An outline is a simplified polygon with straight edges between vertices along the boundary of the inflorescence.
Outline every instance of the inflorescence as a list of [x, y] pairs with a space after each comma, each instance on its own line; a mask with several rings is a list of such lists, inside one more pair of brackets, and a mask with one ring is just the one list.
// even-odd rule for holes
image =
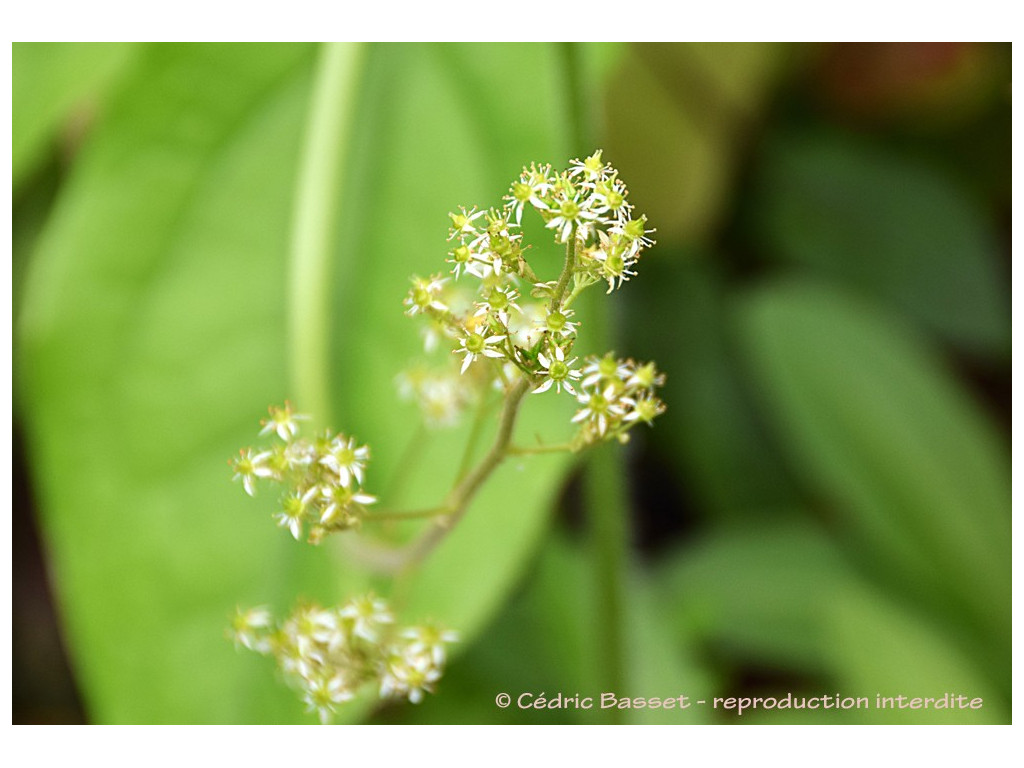
[[[625, 185], [599, 151], [584, 160], [574, 160], [566, 171], [556, 173], [550, 165], [530, 165], [512, 184], [502, 208], [462, 208], [451, 214], [449, 262], [454, 280], [440, 273], [414, 279], [404, 302], [407, 315], [428, 318], [427, 346], [436, 346], [438, 337], [446, 337], [461, 360], [460, 374], [489, 363], [493, 379], [507, 390], [517, 377], [527, 377], [533, 393], [565, 392], [582, 406], [572, 420], [581, 426], [572, 444], [575, 451], [605, 439], [625, 439], [625, 433], [638, 422], [649, 423], [666, 408], [654, 392], [665, 380], [652, 363], [642, 364], [609, 356], [587, 358], [581, 363], [572, 353], [580, 326], [571, 305], [583, 290], [596, 283], [606, 283], [609, 294], [631, 278], [644, 251], [654, 243], [645, 215], [636, 216]], [[525, 210], [535, 211], [566, 247], [566, 261], [559, 280], [540, 281], [527, 260], [521, 227]], [[429, 402], [432, 411], [451, 419], [462, 390], [453, 385], [438, 390], [436, 384], [431, 392], [449, 394], [448, 407], [440, 406], [436, 397]], [[473, 301], [461, 300], [452, 283], [465, 278], [478, 281]], [[426, 397], [404, 382], [424, 404]]]
[[[442, 505], [425, 512], [440, 519], [410, 551], [414, 558], [422, 558], [461, 517], [480, 486], [508, 454], [560, 450], [577, 452], [605, 440], [627, 441], [628, 431], [640, 423], [650, 424], [666, 408], [656, 393], [665, 380], [654, 364], [616, 358], [612, 353], [580, 359], [573, 352], [581, 325], [571, 304], [590, 285], [606, 284], [608, 294], [633, 277], [642, 253], [653, 244], [645, 215], [636, 216], [625, 185], [598, 152], [558, 173], [549, 165], [531, 165], [513, 182], [502, 207], [451, 212], [449, 263], [454, 278], [440, 274], [416, 278], [404, 302], [406, 314], [427, 319], [423, 342], [428, 352], [447, 341], [457, 364], [445, 372], [414, 368], [398, 378], [402, 395], [418, 402], [430, 427], [454, 425], [462, 409], [492, 386], [506, 397], [495, 443], [474, 470], [464, 473]], [[430, 624], [398, 630], [387, 602], [370, 594], [334, 609], [302, 604], [281, 624], [264, 607], [238, 611], [232, 630], [238, 645], [275, 657], [288, 680], [298, 687], [306, 704], [326, 723], [342, 703], [373, 682], [382, 698], [404, 698], [418, 703], [443, 674], [446, 645], [456, 640], [455, 633]], [[378, 500], [363, 489], [370, 450], [353, 437], [324, 431], [309, 439], [299, 436], [302, 417], [289, 404], [271, 409], [260, 431], [272, 444], [243, 450], [232, 463], [235, 478], [252, 497], [260, 484], [275, 483], [285, 488], [274, 519], [298, 541], [308, 529], [308, 541], [316, 545], [329, 533], [351, 529], [374, 517], [367, 509]], [[564, 445], [519, 450], [510, 444], [517, 412], [526, 394], [552, 392], [575, 398], [577, 434]], [[565, 249], [565, 260], [558, 280], [540, 281], [526, 257], [521, 221], [527, 209], [537, 213]], [[377, 520], [404, 516], [376, 513]], [[476, 286], [469, 298], [460, 289]]]
[[300, 605], [284, 622], [276, 623], [268, 609], [261, 607], [237, 611], [232, 627], [236, 644], [265, 655], [273, 655], [288, 682], [299, 690], [309, 712], [317, 712], [322, 723], [329, 722], [339, 705], [352, 699], [361, 688], [374, 685], [382, 699], [405, 699], [418, 704], [441, 677], [447, 660], [447, 646], [458, 640], [457, 634], [431, 623], [399, 629], [386, 601], [371, 594], [350, 601], [340, 608], [325, 609], [315, 604]]
[[359, 446], [354, 438], [325, 431], [310, 441], [299, 437], [299, 422], [308, 418], [294, 413], [287, 402], [284, 407], [270, 407], [270, 419], [263, 420], [260, 435], [274, 435], [278, 438], [272, 445], [261, 450], [243, 449], [233, 463], [234, 479], [240, 480], [246, 493], [254, 497], [258, 480], [266, 480], [285, 486], [288, 490], [281, 498], [280, 507], [275, 516], [278, 525], [287, 529], [295, 539], [300, 539], [306, 525], [310, 525], [309, 542], [316, 544], [328, 533], [353, 528], [359, 525], [368, 505], [374, 504], [378, 499], [362, 490], [365, 469], [370, 456], [368, 446]]

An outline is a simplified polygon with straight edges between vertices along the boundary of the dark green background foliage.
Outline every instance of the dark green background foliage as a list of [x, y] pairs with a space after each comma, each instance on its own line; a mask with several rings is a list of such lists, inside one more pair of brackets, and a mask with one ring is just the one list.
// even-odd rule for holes
[[[499, 710], [496, 692], [601, 693], [601, 626], [622, 621], [625, 695], [933, 695], [954, 692], [985, 698], [981, 711], [756, 712], [741, 722], [1008, 722], [1010, 710], [1009, 233], [1009, 48], [992, 45], [580, 45], [525, 45], [371, 45], [365, 50], [331, 264], [331, 381], [335, 426], [374, 446], [369, 488], [396, 505], [432, 505], [451, 484], [465, 430], [431, 436], [396, 499], [388, 491], [417, 436], [415, 409], [390, 397], [396, 375], [417, 353], [417, 334], [400, 309], [409, 274], [435, 272], [446, 251], [447, 210], [496, 203], [525, 162], [564, 163], [594, 148], [576, 146], [572, 104], [581, 104], [585, 130], [630, 186], [632, 200], [658, 230], [658, 243], [612, 303], [614, 347], [666, 370], [668, 413], [625, 448], [630, 560], [622, 576], [627, 615], [610, 619], [597, 593], [590, 520], [575, 480], [582, 464], [557, 456], [508, 461], [409, 589], [403, 620], [435, 617], [464, 636], [437, 694], [419, 706], [351, 707], [349, 719], [434, 723], [600, 722], [601, 712]], [[263, 658], [237, 652], [224, 633], [234, 606], [267, 603], [282, 613], [299, 597], [334, 604], [360, 589], [388, 587], [353, 564], [344, 544], [307, 548], [273, 527], [266, 493], [250, 501], [231, 480], [226, 459], [250, 443], [266, 405], [290, 398], [286, 329], [289, 237], [299, 162], [318, 48], [310, 45], [160, 45], [16, 44], [13, 49], [15, 416], [61, 629], [86, 719], [92, 722], [307, 722], [301, 706]], [[38, 714], [50, 695], [24, 650], [35, 631], [31, 596], [15, 591], [15, 718], [76, 717]], [[520, 434], [567, 435], [568, 402], [527, 401]], [[731, 713], [696, 708], [680, 712], [630, 711], [626, 722], [724, 722]], [[18, 485], [16, 512], [25, 513], [29, 490]]]

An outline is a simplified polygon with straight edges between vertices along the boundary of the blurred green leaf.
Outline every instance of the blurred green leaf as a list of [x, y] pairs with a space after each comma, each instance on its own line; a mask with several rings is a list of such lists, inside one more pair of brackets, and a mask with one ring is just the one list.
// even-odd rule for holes
[[770, 430], [765, 425], [750, 394], [731, 328], [727, 288], [718, 259], [701, 253], [688, 252], [678, 257], [659, 248], [644, 262], [642, 279], [632, 281], [622, 295], [628, 311], [626, 326], [639, 330], [628, 351], [639, 359], [655, 360], [668, 377], [661, 396], [670, 407], [644, 439], [657, 446], [659, 455], [672, 462], [679, 482], [709, 516], [725, 519], [777, 516], [788, 513], [798, 499]]
[[782, 68], [784, 47], [778, 44], [720, 43], [651, 43], [631, 44], [611, 77], [604, 97], [608, 135], [605, 157], [621, 171], [631, 188], [630, 201], [646, 214], [663, 244], [705, 238], [721, 221], [744, 143]]
[[[709, 722], [709, 712], [704, 706], [695, 703], [699, 700], [709, 700], [717, 684], [710, 671], [700, 663], [692, 631], [682, 631], [668, 620], [661, 594], [649, 574], [636, 573], [630, 583], [626, 615], [628, 628], [627, 643], [630, 652], [627, 658], [627, 682], [631, 689], [621, 693], [626, 696], [646, 698], [655, 697], [666, 699], [683, 695], [689, 698], [690, 707], [682, 709], [642, 708], [629, 710], [625, 722], [633, 724], [692, 724]], [[594, 619], [599, 622], [602, 617], [599, 609]]]
[[[769, 528], [761, 526], [721, 532], [678, 554], [663, 570], [662, 589], [674, 623], [682, 631], [696, 632], [706, 644], [741, 664], [752, 664], [802, 676], [812, 674], [827, 682], [819, 688], [746, 690], [744, 696], [819, 696], [824, 693], [869, 698], [871, 708], [844, 710], [751, 710], [736, 721], [744, 723], [984, 723], [1008, 721], [1002, 692], [986, 676], [975, 653], [964, 653], [963, 644], [970, 641], [949, 625], [939, 625], [919, 615], [920, 610], [882, 594], [854, 569], [840, 549], [822, 533], [805, 524]], [[947, 692], [985, 698], [982, 710], [881, 710], [875, 706], [875, 696], [940, 697]]]
[[866, 544], [867, 567], [893, 577], [895, 587], [957, 615], [966, 610], [980, 635], [979, 653], [993, 657], [996, 669], [1007, 669], [1010, 607], [1009, 471], [1001, 442], [967, 394], [948, 375], [923, 344], [892, 317], [836, 291], [797, 282], [762, 289], [741, 303], [739, 317], [755, 379], [801, 478], [855, 540]]
[[39, 158], [48, 142], [52, 141], [72, 111], [97, 98], [129, 64], [137, 45], [128, 43], [94, 43], [49, 42], [45, 43], [12, 43], [12, 164], [13, 186], [17, 187]]
[[809, 269], [900, 310], [926, 328], [969, 351], [1001, 356], [1009, 353], [1009, 290], [1001, 271], [999, 249], [994, 228], [966, 192], [921, 161], [839, 135], [786, 135], [767, 146], [750, 209], [756, 212], [760, 240], [777, 259]]
[[[443, 722], [516, 724], [607, 723], [607, 711], [602, 711], [596, 647], [597, 625], [607, 618], [592, 586], [595, 577], [585, 549], [555, 530], [547, 535], [521, 593], [447, 674], [441, 686], [445, 693], [427, 707], [406, 707], [398, 721], [418, 723]], [[709, 675], [695, 659], [691, 634], [678, 632], [665, 622], [658, 594], [645, 574], [636, 573], [630, 581], [627, 626], [626, 690], [615, 691], [618, 698], [688, 696], [691, 701], [711, 696], [712, 685]], [[493, 705], [498, 692], [509, 692], [514, 702], [525, 692], [537, 696], [590, 697], [594, 703], [590, 709], [519, 709], [515, 703], [505, 711]], [[708, 711], [694, 705], [687, 709], [623, 709], [626, 723], [701, 723]]]
[[[868, 696], [873, 709], [850, 711], [862, 723], [960, 724], [1009, 724], [1010, 716], [1007, 704], [998, 691], [979, 671], [973, 653], [957, 646], [943, 629], [877, 594], [849, 589], [845, 594], [837, 594], [828, 606], [830, 639], [836, 659], [837, 685], [843, 696]], [[947, 695], [981, 698], [983, 703], [980, 709], [941, 708], [876, 708], [875, 696], [919, 698]]]
[[[418, 326], [400, 311], [410, 275], [436, 272], [447, 250], [447, 213], [460, 205], [486, 207], [496, 203], [525, 162], [550, 158], [565, 164], [559, 153], [557, 53], [553, 46], [523, 45], [488, 46], [486, 57], [479, 45], [391, 45], [379, 48], [370, 62], [359, 134], [355, 138], [353, 202], [340, 216], [339, 250], [352, 256], [338, 272], [334, 304], [339, 328], [354, 331], [338, 334], [335, 354], [338, 388], [336, 411], [347, 428], [374, 444], [374, 474], [387, 479], [403, 471], [402, 503], [417, 507], [442, 499], [455, 479], [466, 431], [432, 434], [416, 464], [405, 453], [418, 418], [412, 404], [390, 403], [388, 407], [367, 407], [380, 401], [381, 392], [395, 393], [394, 378], [409, 361], [423, 358]], [[471, 511], [409, 584], [407, 610], [410, 617], [435, 616], [469, 637], [487, 621], [512, 585], [536, 541], [568, 460], [552, 455], [508, 461], [483, 488]], [[572, 403], [534, 397], [525, 402], [517, 432], [525, 443], [540, 433], [553, 442], [566, 439]], [[484, 447], [493, 438], [496, 411], [484, 433]], [[386, 215], [388, 226], [365, 226]], [[508, 83], [499, 92], [491, 87], [494, 82]], [[386, 212], [402, 212], [398, 221]], [[528, 467], [530, 482], [522, 482]]]
[[[28, 428], [45, 528], [74, 661], [92, 719], [105, 722], [230, 722], [305, 721], [297, 697], [278, 683], [268, 660], [237, 654], [222, 635], [235, 604], [269, 603], [282, 613], [299, 597], [333, 603], [368, 585], [388, 586], [344, 563], [345, 545], [305, 548], [274, 527], [272, 494], [249, 500], [231, 483], [226, 458], [255, 439], [256, 421], [268, 405], [286, 399], [284, 280], [295, 172], [310, 86], [311, 47], [295, 45], [161, 45], [145, 48], [77, 162], [29, 274], [20, 338]], [[394, 378], [418, 347], [415, 327], [400, 312], [409, 273], [435, 271], [446, 249], [447, 211], [459, 204], [492, 204], [525, 161], [559, 160], [556, 119], [541, 104], [556, 105], [553, 55], [548, 47], [490, 46], [484, 63], [470, 46], [379, 46], [371, 50], [339, 228], [332, 325], [339, 425], [375, 447], [369, 486], [383, 496], [402, 465], [417, 419], [410, 406], [391, 406]], [[497, 608], [536, 541], [565, 463], [554, 457], [536, 457], [504, 467], [408, 592], [402, 619], [435, 618], [471, 637]], [[458, 467], [460, 434], [441, 434], [426, 448], [402, 495], [420, 504], [438, 501]], [[525, 436], [564, 420], [566, 405], [538, 397], [519, 426]]]
[[[280, 400], [283, 298], [280, 288], [294, 166], [308, 82], [309, 46], [156, 46], [145, 49], [77, 162], [42, 239], [28, 278], [21, 332], [26, 415], [43, 520], [76, 674], [91, 718], [101, 722], [178, 722], [283, 719], [292, 706], [260, 678], [272, 678], [267, 662], [238, 655], [222, 635], [234, 604], [271, 602], [283, 609], [285, 588], [318, 583], [330, 571], [323, 552], [314, 553], [319, 566], [303, 576], [296, 553], [232, 487], [225, 460], [250, 439], [265, 401]], [[290, 584], [276, 583], [271, 571], [287, 572]]]
[[588, 628], [593, 617], [592, 592], [587, 589], [587, 564], [578, 548], [556, 531], [548, 530], [519, 592], [446, 673], [437, 702], [427, 702], [430, 706], [403, 706], [400, 716], [389, 719], [405, 723], [472, 723], [521, 724], [600, 723], [600, 715], [590, 711], [574, 709], [552, 710], [512, 707], [503, 710], [494, 704], [495, 695], [506, 691], [515, 702], [522, 693], [592, 696], [596, 688], [594, 643], [589, 639]]
[[678, 630], [698, 632], [704, 642], [740, 659], [802, 672], [820, 672], [832, 669], [833, 639], [826, 632], [826, 609], [836, 594], [856, 578], [838, 548], [810, 525], [790, 523], [782, 526], [755, 525], [721, 531], [675, 555], [661, 570], [662, 597]]

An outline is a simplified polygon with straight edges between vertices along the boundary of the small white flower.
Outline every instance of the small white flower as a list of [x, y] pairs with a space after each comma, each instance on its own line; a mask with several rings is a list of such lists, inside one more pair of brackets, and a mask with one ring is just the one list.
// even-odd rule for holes
[[572, 419], [572, 423], [587, 422], [597, 425], [597, 435], [604, 435], [612, 421], [623, 418], [627, 409], [623, 406], [631, 406], [635, 403], [629, 398], [616, 396], [614, 387], [609, 386], [602, 392], [595, 391], [578, 396], [578, 402], [585, 406]]
[[519, 293], [511, 287], [505, 287], [495, 286], [488, 291], [484, 301], [476, 303], [477, 309], [475, 316], [481, 316], [490, 313], [499, 319], [502, 325], [507, 326], [510, 308], [522, 312], [516, 301], [519, 297]]
[[408, 646], [407, 653], [414, 655], [426, 655], [430, 657], [434, 666], [440, 669], [446, 664], [446, 646], [459, 641], [459, 634], [452, 630], [445, 630], [433, 624], [427, 624], [409, 628], [403, 631], [402, 637], [411, 641]]
[[324, 652], [333, 653], [347, 645], [347, 637], [340, 618], [336, 610], [327, 610], [315, 605], [310, 605], [301, 608], [296, 611], [289, 623], [289, 630], [295, 639], [302, 638], [301, 645], [305, 646], [307, 655], [322, 662], [326, 657]]
[[441, 371], [431, 371], [415, 368], [400, 373], [396, 380], [402, 400], [414, 400], [419, 407], [428, 426], [433, 427], [448, 427], [457, 423], [467, 403], [473, 399], [474, 391], [462, 377], [449, 370]]
[[600, 219], [598, 214], [589, 209], [591, 198], [583, 196], [581, 192], [577, 192], [573, 197], [562, 197], [552, 209], [555, 214], [545, 227], [557, 230], [559, 242], [567, 242], [575, 226], [577, 237], [585, 240], [591, 230]]
[[266, 633], [273, 623], [270, 611], [264, 605], [246, 610], [238, 609], [232, 623], [233, 630], [236, 643], [259, 653], [266, 653], [270, 651], [271, 645]]
[[316, 451], [311, 443], [304, 440], [299, 440], [289, 443], [284, 450], [284, 460], [289, 469], [296, 470], [310, 465], [316, 460]]
[[506, 357], [504, 352], [493, 347], [505, 339], [505, 335], [495, 335], [487, 337], [475, 332], [470, 332], [460, 339], [461, 348], [453, 351], [457, 354], [465, 354], [460, 373], [465, 373], [471, 363], [481, 356], [499, 359]]
[[477, 210], [475, 207], [467, 211], [464, 207], [460, 207], [458, 213], [449, 213], [452, 223], [448, 240], [452, 240], [461, 236], [468, 236], [475, 237], [478, 233], [477, 227], [472, 223], [477, 219], [486, 214], [487, 210]]
[[303, 492], [298, 490], [292, 492], [286, 495], [282, 501], [282, 509], [275, 516], [279, 526], [287, 528], [297, 541], [301, 536], [303, 521], [306, 515], [306, 508], [316, 496], [316, 488], [312, 488]]
[[329, 678], [324, 678], [308, 681], [303, 698], [307, 705], [307, 711], [311, 712], [316, 711], [322, 724], [327, 725], [335, 713], [337, 705], [353, 699], [353, 693], [347, 687], [343, 678], [339, 675], [335, 675]]
[[541, 330], [549, 332], [553, 336], [560, 336], [567, 338], [575, 334], [579, 324], [571, 320], [575, 313], [574, 310], [568, 309], [562, 310], [548, 310], [543, 320], [539, 325]]
[[364, 481], [363, 476], [366, 464], [369, 458], [369, 448], [365, 445], [356, 447], [356, 440], [339, 434], [331, 441], [328, 453], [321, 457], [320, 463], [338, 474], [341, 486], [349, 487], [353, 478], [361, 485]]
[[357, 525], [359, 520], [354, 507], [376, 504], [377, 498], [361, 491], [353, 491], [349, 487], [340, 485], [323, 486], [321, 490], [326, 504], [319, 521], [321, 525], [339, 526], [347, 528]]
[[[284, 628], [283, 635], [287, 640], [281, 643], [275, 653], [278, 663], [285, 674], [297, 677], [305, 682], [316, 677], [316, 671], [320, 665], [320, 661], [309, 656], [310, 639], [305, 637], [300, 638], [295, 632], [292, 622], [287, 622]], [[304, 647], [300, 647], [300, 639]]]
[[636, 401], [632, 409], [624, 416], [623, 421], [629, 423], [640, 421], [651, 424], [656, 417], [665, 411], [666, 407], [664, 403], [659, 398], [649, 395], [645, 395]]
[[473, 260], [473, 254], [469, 247], [463, 243], [459, 243], [449, 254], [451, 258], [446, 259], [446, 263], [450, 263], [455, 265], [452, 271], [457, 280]]
[[506, 207], [514, 214], [517, 225], [521, 223], [522, 213], [526, 204], [530, 204], [535, 208], [548, 211], [549, 207], [544, 200], [552, 186], [549, 177], [551, 169], [549, 165], [538, 167], [531, 165], [530, 171], [524, 168], [519, 180], [513, 183], [509, 195], [504, 198], [507, 202]]
[[543, 353], [538, 353], [538, 360], [547, 373], [544, 382], [533, 391], [534, 394], [545, 392], [554, 385], [557, 393], [564, 389], [574, 396], [578, 395], [570, 382], [580, 379], [581, 373], [571, 368], [577, 358], [573, 358], [566, 363], [564, 352], [560, 346], [554, 346], [554, 355], [551, 359]]
[[353, 624], [352, 630], [353, 634], [371, 643], [378, 642], [380, 628], [384, 625], [394, 623], [394, 618], [389, 609], [387, 602], [371, 594], [358, 598], [353, 599], [342, 608], [339, 613], [341, 617], [351, 620]]
[[598, 232], [601, 245], [594, 254], [595, 260], [599, 262], [601, 274], [608, 282], [609, 288], [607, 294], [637, 274], [629, 268], [637, 262], [632, 255], [634, 251], [619, 241], [618, 236], [614, 239], [610, 238], [603, 232]]
[[258, 434], [262, 435], [274, 432], [284, 441], [289, 441], [297, 435], [299, 430], [297, 422], [301, 420], [308, 420], [308, 416], [293, 413], [290, 403], [286, 402], [284, 406], [280, 408], [271, 406], [269, 410], [271, 418], [260, 423], [264, 426]]
[[579, 177], [585, 183], [592, 185], [606, 178], [606, 173], [612, 170], [610, 164], [603, 163], [602, 156], [602, 150], [598, 150], [583, 161], [575, 159], [570, 162], [570, 169], [568, 173], [570, 178]]
[[519, 314], [510, 316], [507, 326], [512, 341], [518, 347], [526, 349], [532, 348], [542, 337], [546, 328], [545, 322], [547, 317], [547, 306], [539, 302], [530, 302], [524, 304]]
[[645, 229], [647, 219], [646, 215], [641, 215], [640, 219], [630, 219], [621, 224], [617, 224], [609, 229], [609, 233], [621, 235], [626, 240], [635, 246], [633, 254], [642, 247], [648, 248], [654, 245], [655, 241], [647, 236], [657, 231], [653, 229]]
[[473, 244], [477, 249], [477, 259], [476, 266], [472, 265], [467, 267], [467, 272], [471, 272], [485, 279], [492, 273], [498, 275], [508, 271], [506, 265], [506, 259], [511, 259], [516, 243], [522, 235], [513, 235], [506, 232], [489, 232], [480, 236]]
[[626, 381], [627, 387], [652, 390], [655, 387], [659, 387], [663, 385], [665, 381], [665, 375], [658, 372], [654, 362], [640, 366], [636, 366], [635, 369]]
[[626, 381], [632, 374], [632, 369], [627, 361], [618, 360], [609, 352], [601, 358], [592, 357], [587, 359], [587, 364], [583, 367], [582, 372], [584, 377], [580, 385], [585, 388], [591, 388], [603, 381], [610, 382], [617, 380]]
[[255, 496], [255, 482], [257, 478], [273, 477], [273, 471], [266, 463], [271, 455], [270, 451], [253, 454], [251, 448], [240, 452], [240, 457], [233, 462], [235, 473], [232, 480], [241, 480], [245, 492], [251, 496]]
[[429, 309], [444, 313], [449, 308], [438, 298], [446, 280], [438, 275], [434, 275], [427, 279], [412, 277], [413, 286], [403, 301], [403, 305], [407, 307], [405, 314], [411, 316], [425, 312]]
[[428, 379], [420, 386], [418, 401], [427, 424], [434, 427], [444, 427], [456, 425], [470, 396], [461, 378], [453, 376], [449, 377], [436, 377]]
[[381, 679], [380, 696], [393, 698], [406, 697], [411, 703], [418, 704], [423, 700], [425, 693], [434, 692], [434, 683], [441, 678], [441, 670], [433, 664], [431, 656], [425, 653], [412, 652], [407, 648], [400, 651], [393, 651]]

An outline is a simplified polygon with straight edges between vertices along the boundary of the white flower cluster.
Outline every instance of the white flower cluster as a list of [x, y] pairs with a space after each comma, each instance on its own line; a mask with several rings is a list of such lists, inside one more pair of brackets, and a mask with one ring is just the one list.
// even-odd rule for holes
[[455, 371], [441, 370], [433, 370], [423, 367], [414, 367], [402, 372], [396, 380], [401, 399], [414, 401], [419, 406], [428, 427], [435, 428], [442, 428], [454, 426], [467, 405], [475, 399], [476, 393], [473, 387]]
[[658, 372], [653, 362], [641, 365], [629, 360], [617, 359], [609, 353], [601, 358], [589, 358], [582, 370], [581, 394], [577, 400], [583, 406], [571, 420], [581, 424], [581, 432], [577, 439], [584, 445], [602, 439], [617, 438], [622, 439], [629, 428], [639, 422], [650, 423], [665, 410], [664, 403], [654, 395], [655, 389], [664, 383], [664, 374]]
[[274, 434], [279, 439], [271, 447], [261, 450], [249, 448], [241, 450], [239, 457], [232, 461], [235, 480], [240, 480], [247, 494], [254, 496], [258, 480], [267, 480], [283, 485], [288, 489], [281, 500], [281, 507], [274, 517], [280, 526], [288, 529], [295, 539], [300, 539], [305, 525], [310, 525], [309, 542], [318, 543], [330, 532], [352, 528], [358, 525], [367, 505], [375, 503], [378, 499], [362, 490], [369, 449], [366, 445], [359, 446], [354, 438], [325, 432], [311, 440], [300, 438], [298, 422], [307, 418], [294, 412], [287, 402], [284, 407], [270, 407], [270, 419], [263, 420], [260, 435]]
[[[583, 160], [573, 160], [566, 171], [555, 172], [550, 165], [530, 165], [512, 185], [501, 209], [461, 208], [451, 215], [449, 262], [454, 279], [441, 274], [412, 278], [413, 286], [404, 300], [407, 315], [429, 318], [432, 344], [440, 334], [448, 337], [461, 361], [461, 374], [472, 370], [507, 386], [514, 377], [526, 377], [537, 394], [552, 390], [575, 397], [583, 407], [573, 421], [582, 423], [577, 445], [618, 437], [638, 422], [650, 423], [666, 407], [653, 393], [665, 378], [649, 364], [641, 367], [630, 361], [601, 362], [614, 369], [607, 375], [599, 374], [596, 361], [581, 369], [572, 353], [580, 325], [570, 305], [583, 289], [603, 281], [610, 292], [632, 277], [643, 250], [653, 245], [644, 215], [636, 216], [625, 185], [599, 151]], [[523, 213], [528, 208], [540, 215], [559, 243], [567, 245], [567, 260], [561, 279], [542, 283], [527, 260], [521, 229]], [[452, 283], [466, 277], [478, 282], [475, 300], [467, 305], [453, 298]]]
[[417, 704], [433, 689], [443, 673], [447, 658], [447, 646], [459, 640], [457, 634], [431, 623], [399, 629], [386, 601], [371, 594], [350, 601], [341, 607], [326, 609], [313, 604], [299, 606], [286, 620], [277, 625], [268, 609], [262, 607], [238, 611], [233, 622], [233, 634], [237, 644], [265, 655], [273, 655], [285, 676], [300, 692], [308, 711], [317, 713], [322, 723], [328, 723], [341, 704], [353, 698], [358, 690], [372, 682], [382, 699], [406, 699]]

